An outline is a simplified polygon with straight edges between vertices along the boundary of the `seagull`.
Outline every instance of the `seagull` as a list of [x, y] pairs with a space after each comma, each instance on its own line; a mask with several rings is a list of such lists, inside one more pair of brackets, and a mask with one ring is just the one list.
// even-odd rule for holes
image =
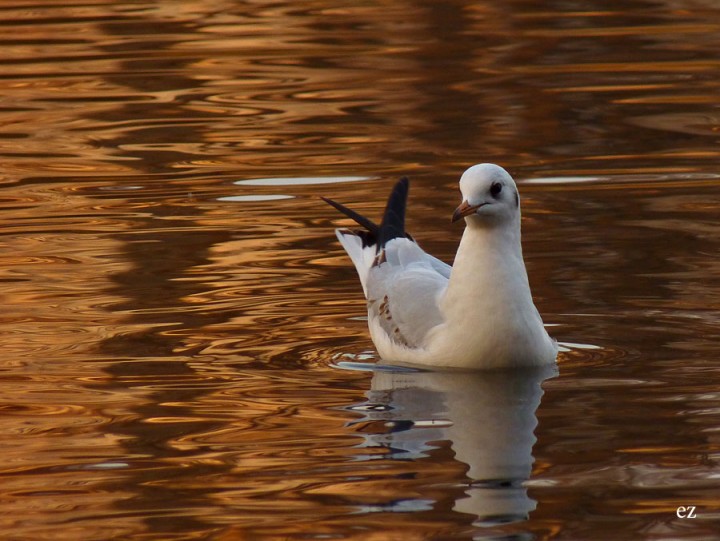
[[452, 223], [464, 219], [466, 226], [452, 266], [425, 252], [404, 228], [409, 182], [405, 176], [393, 186], [380, 225], [329, 198], [321, 198], [360, 225], [362, 229], [337, 228], [335, 234], [356, 268], [367, 302], [370, 335], [382, 360], [392, 364], [406, 364], [431, 368], [475, 370], [545, 365], [556, 362], [558, 343], [547, 334], [540, 315], [533, 302], [522, 253], [520, 200], [516, 184], [508, 172], [497, 164], [482, 163], [472, 166], [463, 173], [459, 183], [463, 201], [452, 214]]

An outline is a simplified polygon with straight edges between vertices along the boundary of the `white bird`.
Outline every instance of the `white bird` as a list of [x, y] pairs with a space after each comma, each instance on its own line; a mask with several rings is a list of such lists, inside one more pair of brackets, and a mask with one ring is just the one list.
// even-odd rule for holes
[[466, 226], [452, 267], [425, 252], [403, 228], [409, 181], [404, 177], [393, 187], [380, 226], [329, 198], [324, 200], [362, 226], [365, 230], [336, 229], [336, 235], [356, 268], [367, 300], [369, 331], [380, 356], [386, 362], [444, 368], [484, 369], [551, 364], [556, 360], [558, 345], [546, 332], [542, 319], [533, 302], [521, 248], [520, 198], [513, 178], [499, 165], [483, 163], [470, 167], [459, 180], [463, 201], [452, 216], [452, 222], [465, 218]]

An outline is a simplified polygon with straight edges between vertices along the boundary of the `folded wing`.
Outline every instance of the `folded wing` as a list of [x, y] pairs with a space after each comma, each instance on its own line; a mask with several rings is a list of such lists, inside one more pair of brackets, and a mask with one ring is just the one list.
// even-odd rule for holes
[[404, 223], [409, 183], [407, 178], [402, 178], [392, 190], [380, 225], [331, 200], [322, 198], [327, 202], [362, 226], [363, 230], [337, 229], [336, 235], [350, 257], [358, 273], [368, 304], [369, 328], [376, 328], [383, 334], [382, 341], [388, 340], [395, 346], [414, 348], [422, 348], [430, 329], [444, 322], [438, 303], [447, 286], [451, 267], [438, 259], [424, 252], [404, 229]]

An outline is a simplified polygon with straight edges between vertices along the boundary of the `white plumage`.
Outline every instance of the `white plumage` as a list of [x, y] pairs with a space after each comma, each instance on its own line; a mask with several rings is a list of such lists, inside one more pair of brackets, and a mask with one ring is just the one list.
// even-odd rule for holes
[[460, 184], [463, 201], [453, 215], [453, 221], [465, 218], [466, 227], [452, 267], [423, 251], [403, 228], [408, 186], [408, 179], [401, 179], [393, 189], [380, 226], [330, 199], [326, 201], [358, 222], [365, 230], [336, 229], [336, 234], [356, 268], [367, 300], [369, 332], [383, 361], [449, 368], [482, 369], [549, 364], [556, 360], [557, 344], [546, 332], [541, 317], [533, 303], [523, 258], [520, 237], [520, 203], [515, 181], [503, 168], [493, 164], [479, 164], [468, 169], [461, 177]]

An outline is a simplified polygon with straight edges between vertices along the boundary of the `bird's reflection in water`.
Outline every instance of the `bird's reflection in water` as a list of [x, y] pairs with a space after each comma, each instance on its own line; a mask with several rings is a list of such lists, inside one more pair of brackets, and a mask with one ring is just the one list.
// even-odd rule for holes
[[488, 525], [525, 520], [535, 508], [536, 502], [528, 496], [524, 483], [530, 477], [533, 461], [532, 449], [536, 439], [533, 431], [537, 425], [536, 411], [543, 395], [541, 385], [544, 380], [558, 375], [556, 365], [472, 373], [419, 371], [381, 367], [374, 370], [368, 401], [351, 409], [365, 412], [365, 417], [357, 422], [373, 426], [373, 422], [381, 422], [383, 427], [365, 434], [367, 447], [383, 446], [390, 451], [382, 457], [400, 460], [422, 460], [441, 440], [449, 442], [457, 460], [467, 464], [468, 485], [464, 496], [455, 502], [454, 510], [477, 516], [476, 525]]

